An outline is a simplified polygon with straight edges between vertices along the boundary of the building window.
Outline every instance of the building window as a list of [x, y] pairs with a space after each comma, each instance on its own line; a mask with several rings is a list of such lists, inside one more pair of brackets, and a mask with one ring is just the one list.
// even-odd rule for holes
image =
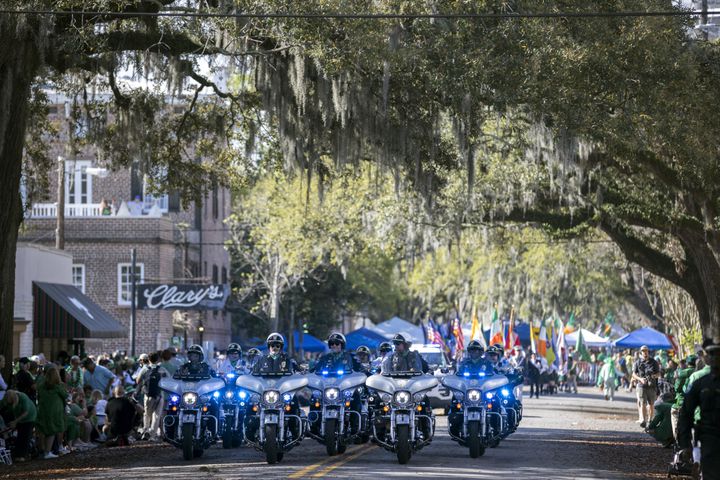
[[219, 189], [217, 181], [213, 181], [212, 200], [212, 215], [214, 220], [217, 220], [219, 216]]
[[221, 282], [222, 284], [226, 284], [228, 281], [227, 271], [226, 267], [223, 266], [221, 270]]
[[[130, 306], [131, 302], [131, 263], [120, 263], [117, 271], [118, 279], [118, 305], [125, 306]], [[136, 263], [136, 283], [140, 284], [144, 282], [144, 264], [140, 263]]]
[[72, 264], [72, 284], [77, 288], [84, 294], [86, 293], [85, 274], [85, 264]]
[[91, 161], [65, 161], [65, 188], [66, 204], [73, 205], [81, 204], [86, 205], [92, 203], [92, 176], [87, 173], [87, 169], [91, 166]]
[[219, 271], [217, 265], [213, 265], [212, 270], [212, 282], [213, 284], [217, 284], [218, 282]]

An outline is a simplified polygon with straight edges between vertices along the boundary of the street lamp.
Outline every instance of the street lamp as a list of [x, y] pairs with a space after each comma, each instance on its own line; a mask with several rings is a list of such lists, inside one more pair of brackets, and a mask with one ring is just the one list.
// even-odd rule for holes
[[201, 347], [203, 345], [203, 341], [204, 327], [202, 323], [200, 323], [200, 325], [198, 327], [198, 331], [200, 335], [200, 343]]

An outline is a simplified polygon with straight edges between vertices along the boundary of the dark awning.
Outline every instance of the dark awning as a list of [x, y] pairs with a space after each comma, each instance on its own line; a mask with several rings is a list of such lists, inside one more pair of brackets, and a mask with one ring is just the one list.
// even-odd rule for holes
[[112, 316], [95, 303], [74, 286], [41, 282], [33, 282], [34, 309], [34, 336], [42, 338], [121, 338], [127, 336], [127, 330]]

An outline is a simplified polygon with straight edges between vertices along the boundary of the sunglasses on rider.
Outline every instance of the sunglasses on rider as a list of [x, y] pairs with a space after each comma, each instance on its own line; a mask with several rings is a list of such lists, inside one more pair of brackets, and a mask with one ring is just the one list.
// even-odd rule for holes
[[271, 343], [270, 345], [269, 343], [269, 348], [282, 348], [282, 344], [278, 343]]
[[331, 347], [336, 346], [342, 345], [341, 344], [341, 343], [336, 341], [332, 341], [327, 344]]

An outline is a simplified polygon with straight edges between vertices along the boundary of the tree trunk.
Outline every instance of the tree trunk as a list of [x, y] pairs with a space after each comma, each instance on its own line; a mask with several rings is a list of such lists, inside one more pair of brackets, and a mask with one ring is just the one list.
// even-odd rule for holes
[[270, 319], [271, 323], [270, 327], [272, 332], [277, 332], [279, 320], [278, 320], [280, 293], [280, 261], [277, 255], [274, 256], [271, 262], [273, 271], [272, 272], [272, 283], [270, 291]]
[[[22, 219], [22, 202], [20, 194], [20, 183], [22, 167], [22, 159], [29, 105], [31, 84], [37, 70], [40, 57], [37, 46], [36, 33], [30, 23], [19, 25], [21, 19], [5, 17], [0, 19], [0, 45], [6, 46], [0, 50], [0, 178], [4, 182], [0, 191], [0, 352], [9, 358], [13, 355], [13, 318], [15, 287], [15, 260], [18, 229]], [[9, 380], [10, 376], [11, 362], [7, 361], [3, 375]]]

